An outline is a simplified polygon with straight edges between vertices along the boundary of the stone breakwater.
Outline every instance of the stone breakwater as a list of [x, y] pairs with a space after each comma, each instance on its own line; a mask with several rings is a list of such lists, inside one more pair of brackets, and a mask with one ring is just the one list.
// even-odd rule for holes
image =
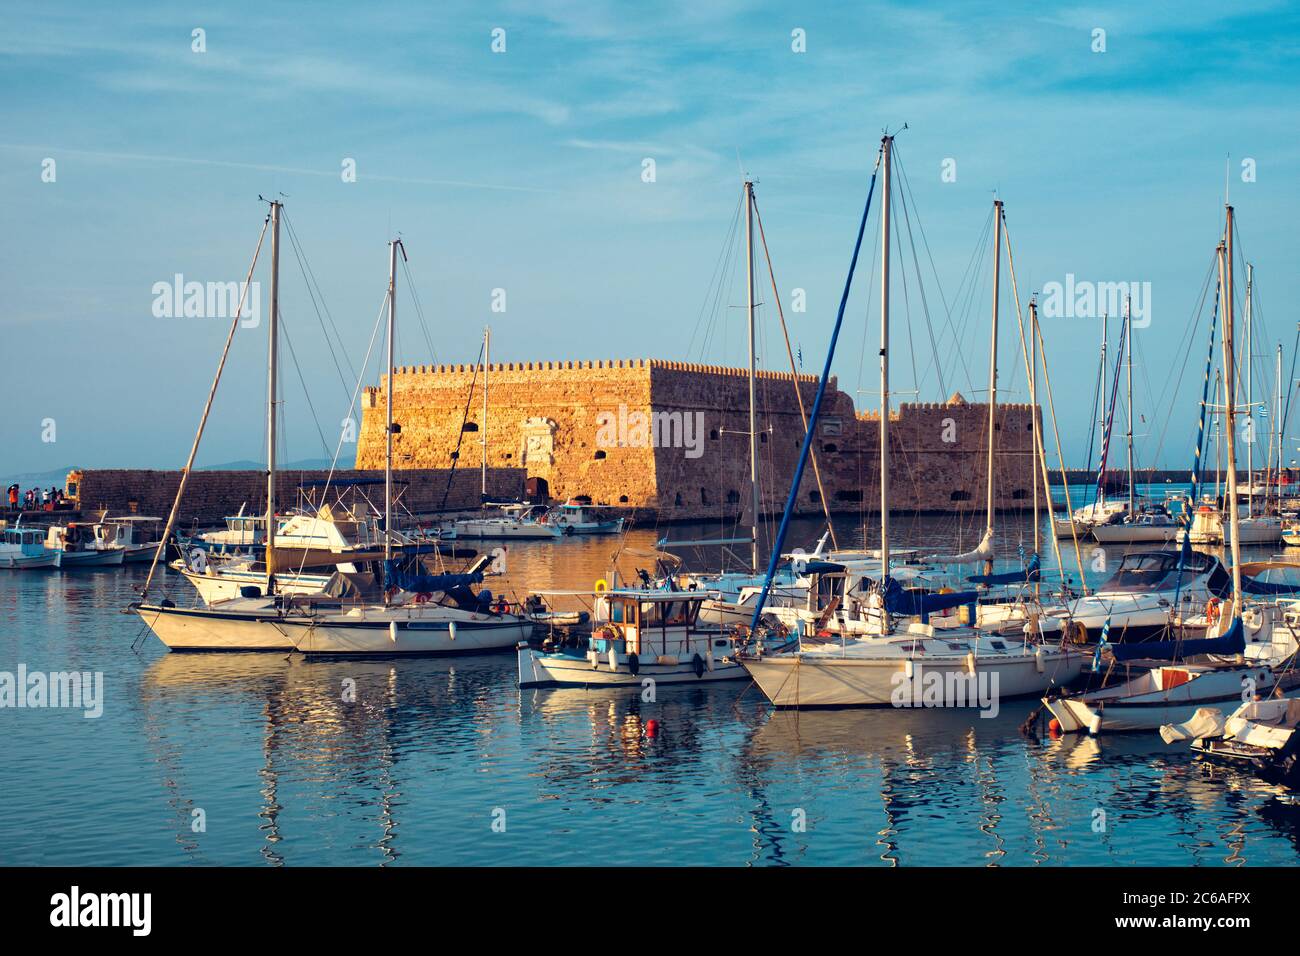
[[[78, 469], [69, 474], [68, 491], [86, 519], [105, 511], [112, 515], [138, 514], [165, 518], [171, 509], [180, 481], [181, 471], [128, 469]], [[266, 472], [251, 470], [230, 471], [196, 471], [191, 474], [178, 517], [178, 526], [217, 524], [246, 504], [248, 513], [263, 513], [266, 494]], [[479, 468], [457, 468], [448, 489], [449, 468], [403, 470], [398, 476], [399, 513], [429, 513], [441, 510], [465, 510], [479, 507], [482, 477]], [[330, 476], [326, 470], [296, 471], [277, 472], [277, 507], [281, 512], [303, 503], [299, 489], [307, 484], [322, 484]], [[524, 470], [516, 468], [493, 468], [488, 471], [488, 496], [498, 498], [518, 498], [524, 494]], [[383, 470], [335, 470], [333, 488], [338, 489], [349, 481], [383, 481]], [[378, 484], [364, 488], [369, 499], [382, 509], [383, 485]], [[336, 491], [331, 490], [327, 500], [335, 500]]]

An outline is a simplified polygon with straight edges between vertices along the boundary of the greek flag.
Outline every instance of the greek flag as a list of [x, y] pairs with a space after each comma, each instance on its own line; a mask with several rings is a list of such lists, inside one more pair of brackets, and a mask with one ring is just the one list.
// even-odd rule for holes
[[1108, 636], [1111, 624], [1111, 620], [1109, 615], [1103, 625], [1099, 641], [1095, 650], [1092, 663], [1092, 669], [1095, 671], [1099, 668], [1102, 649], [1108, 642]]

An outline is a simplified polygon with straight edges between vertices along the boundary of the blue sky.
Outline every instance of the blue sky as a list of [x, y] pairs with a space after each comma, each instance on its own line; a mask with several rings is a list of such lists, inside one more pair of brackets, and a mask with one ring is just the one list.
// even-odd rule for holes
[[[995, 189], [1007, 205], [1021, 295], [1065, 278], [1152, 283], [1152, 323], [1136, 335], [1140, 462], [1184, 468], [1190, 458], [1204, 345], [1199, 335], [1183, 376], [1185, 339], [1221, 224], [1226, 161], [1243, 247], [1259, 278], [1258, 376], [1272, 382], [1272, 348], [1293, 345], [1300, 154], [1296, 136], [1300, 16], [1283, 3], [1103, 5], [1049, 8], [1041, 4], [792, 4], [694, 3], [305, 4], [8, 6], [0, 16], [0, 209], [0, 333], [5, 343], [0, 471], [14, 473], [73, 465], [174, 467], [183, 462], [227, 327], [221, 318], [155, 318], [152, 287], [178, 273], [198, 282], [242, 279], [262, 222], [258, 195], [281, 194], [353, 368], [360, 366], [386, 282], [386, 241], [400, 229], [438, 361], [472, 361], [483, 324], [493, 325], [495, 361], [648, 356], [743, 365], [745, 347], [739, 258], [730, 257], [721, 308], [712, 308], [711, 281], [737, 208], [742, 168], [753, 177], [789, 321], [807, 371], [819, 369], [882, 128], [909, 125], [897, 143], [935, 270], [922, 250], [922, 277], [949, 391], [984, 388], [989, 312], [983, 274], [967, 307], [958, 291], [981, 237]], [[285, 368], [286, 459], [323, 456], [314, 417], [332, 447], [348, 401], [293, 254], [285, 247], [282, 312], [312, 400], [309, 407], [292, 364]], [[265, 343], [263, 329], [240, 332], [199, 462], [261, 457]], [[1085, 458], [1099, 335], [1095, 319], [1053, 319], [1044, 328], [1068, 460]], [[864, 264], [834, 371], [861, 408], [874, 403], [876, 311]], [[895, 387], [941, 400], [911, 264], [905, 305], [896, 273]], [[401, 298], [399, 364], [431, 361], [409, 297]], [[1027, 400], [1017, 339], [1007, 334], [1001, 349], [1007, 400]], [[784, 364], [769, 290], [763, 297], [763, 365]], [[806, 289], [807, 312], [790, 314], [790, 290]], [[507, 312], [491, 313], [492, 289], [507, 290]], [[357, 182], [341, 181], [343, 159], [356, 159]], [[506, 30], [506, 52], [492, 53], [492, 29]], [[1241, 159], [1255, 161], [1256, 182], [1241, 182]], [[791, 51], [793, 29], [806, 30], [806, 53]], [[41, 181], [43, 159], [56, 160], [56, 182]], [[656, 160], [656, 182], [641, 181], [644, 158]], [[946, 158], [956, 159], [956, 182], [940, 181]], [[193, 29], [205, 30], [207, 52], [192, 51]], [[1094, 29], [1106, 30], [1106, 52], [1092, 52]], [[56, 442], [41, 441], [43, 420], [55, 420]]]

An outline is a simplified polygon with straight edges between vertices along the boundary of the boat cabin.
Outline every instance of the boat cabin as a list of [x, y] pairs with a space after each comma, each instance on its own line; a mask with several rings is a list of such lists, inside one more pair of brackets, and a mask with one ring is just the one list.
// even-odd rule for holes
[[633, 591], [608, 591], [601, 595], [608, 607], [608, 620], [595, 630], [591, 639], [591, 649], [604, 654], [611, 649], [621, 654], [672, 656], [681, 654], [703, 639], [697, 623], [701, 605], [713, 595], [706, 591], [669, 591], [655, 592]]
[[20, 528], [5, 529], [0, 539], [6, 552], [32, 556], [44, 554], [48, 551], [45, 546], [46, 532], [44, 528]]
[[[1098, 589], [1099, 593], [1139, 593], [1172, 589], [1178, 584], [1180, 555], [1176, 550], [1126, 553], [1115, 573]], [[1205, 586], [1212, 592], [1225, 593], [1231, 589], [1231, 582], [1226, 571], [1218, 560], [1211, 555], [1193, 551], [1184, 562], [1181, 577], [1184, 585], [1199, 577], [1209, 575]]]

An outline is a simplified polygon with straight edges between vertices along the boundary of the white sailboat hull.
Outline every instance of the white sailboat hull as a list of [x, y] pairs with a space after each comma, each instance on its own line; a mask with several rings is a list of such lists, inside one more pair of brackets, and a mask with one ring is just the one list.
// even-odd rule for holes
[[498, 522], [469, 520], [455, 523], [455, 533], [458, 538], [485, 540], [554, 540], [564, 536], [565, 531], [559, 526], [531, 524], [514, 524]]
[[498, 616], [456, 611], [450, 616], [415, 610], [399, 618], [346, 621], [338, 619], [316, 619], [290, 618], [280, 622], [298, 651], [309, 654], [366, 655], [423, 655], [490, 652], [511, 649], [530, 636], [534, 626], [531, 621], [508, 615]]
[[925, 681], [909, 676], [907, 659], [835, 657], [819, 653], [814, 661], [807, 655], [782, 655], [742, 661], [745, 668], [767, 698], [777, 707], [830, 707], [917, 706], [970, 707], [982, 705], [970, 685], [972, 675], [991, 691], [996, 673], [996, 699], [1037, 695], [1051, 687], [1065, 684], [1079, 676], [1087, 659], [1082, 653], [1050, 652], [1038, 657], [1032, 653], [999, 659], [976, 659], [973, 672], [966, 658], [926, 660], [918, 658], [911, 661], [914, 673], [938, 675], [930, 679], [941, 685], [939, 699], [925, 697]]
[[164, 645], [173, 651], [294, 651], [294, 643], [279, 626], [273, 613], [243, 613], [202, 609], [166, 608], [147, 605], [135, 609], [145, 623]]
[[1164, 526], [1136, 525], [1120, 523], [1111, 525], [1100, 525], [1092, 528], [1091, 533], [1097, 541], [1104, 544], [1115, 543], [1168, 543], [1177, 541], [1182, 530], [1175, 525]]
[[[180, 572], [195, 588], [206, 605], [212, 606], [241, 596], [241, 588], [249, 586], [265, 589], [266, 575], [251, 572], [227, 571], [216, 573], [198, 574], [186, 568]], [[290, 573], [276, 575], [276, 589], [279, 594], [300, 595], [319, 593], [328, 583], [329, 577], [324, 575], [305, 574], [297, 575]]]

